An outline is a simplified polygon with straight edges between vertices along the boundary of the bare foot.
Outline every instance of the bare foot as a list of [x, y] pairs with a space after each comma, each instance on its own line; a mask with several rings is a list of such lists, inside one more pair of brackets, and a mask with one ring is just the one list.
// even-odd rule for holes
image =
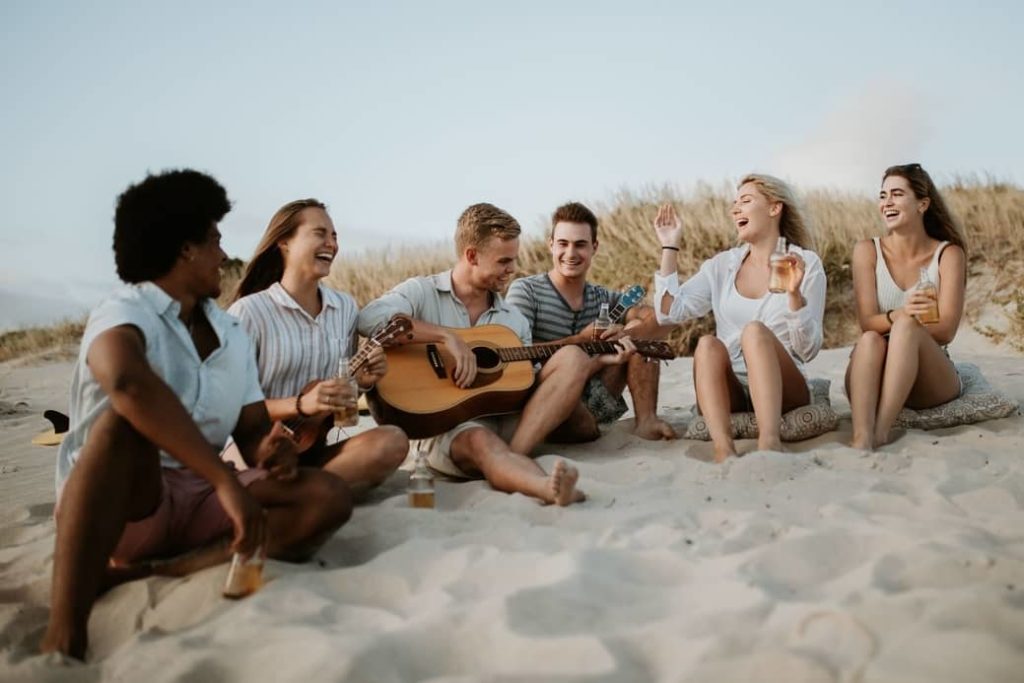
[[585, 500], [585, 496], [582, 491], [575, 488], [580, 474], [577, 469], [562, 460], [558, 460], [554, 466], [548, 481], [550, 490], [550, 498], [548, 502], [563, 506]]
[[715, 449], [713, 458], [713, 462], [717, 464], [722, 463], [730, 457], [738, 455], [735, 450], [721, 450]]
[[773, 451], [782, 452], [784, 449], [781, 440], [777, 437], [774, 438], [758, 439], [758, 450], [763, 451]]
[[634, 430], [636, 435], [646, 440], [674, 440], [678, 438], [677, 434], [671, 426], [666, 422], [656, 417], [641, 421], [637, 420]]
[[40, 653], [45, 654], [56, 653], [79, 660], [84, 662], [87, 648], [87, 642], [85, 638], [55, 627], [51, 621], [40, 645]]
[[904, 430], [898, 429], [891, 429], [883, 433], [881, 432], [876, 432], [874, 440], [874, 447], [879, 448], [893, 442], [898, 438], [903, 435]]
[[874, 445], [871, 439], [855, 434], [850, 443], [851, 448], [867, 451], [871, 451], [874, 449]]

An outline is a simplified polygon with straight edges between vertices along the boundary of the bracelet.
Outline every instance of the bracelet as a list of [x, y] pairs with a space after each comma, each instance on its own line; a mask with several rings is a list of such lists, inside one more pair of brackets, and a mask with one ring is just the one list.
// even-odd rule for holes
[[295, 406], [296, 412], [299, 417], [310, 417], [310, 415], [303, 412], [301, 406], [301, 399], [304, 394], [300, 393], [295, 397]]
[[890, 310], [886, 311], [885, 315], [891, 326], [893, 323], [892, 315], [893, 311], [891, 308]]
[[680, 249], [679, 247], [669, 246], [662, 246], [661, 249], [664, 250], [670, 250], [678, 252]]

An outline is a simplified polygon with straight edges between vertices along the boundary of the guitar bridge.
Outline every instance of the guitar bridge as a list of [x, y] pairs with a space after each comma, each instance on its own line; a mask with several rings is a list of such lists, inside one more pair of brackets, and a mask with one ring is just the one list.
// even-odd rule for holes
[[442, 355], [439, 351], [436, 344], [427, 344], [426, 346], [427, 358], [438, 379], [446, 379], [447, 375]]

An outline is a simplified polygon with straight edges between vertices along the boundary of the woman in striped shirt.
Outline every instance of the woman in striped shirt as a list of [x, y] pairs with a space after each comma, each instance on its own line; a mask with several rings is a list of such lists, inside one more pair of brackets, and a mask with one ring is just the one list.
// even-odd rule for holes
[[[312, 198], [288, 203], [274, 214], [262, 239], [245, 270], [229, 312], [240, 319], [255, 342], [260, 379], [271, 419], [285, 421], [309, 417], [322, 424], [336, 408], [347, 404], [352, 407], [357, 399], [347, 384], [335, 378], [339, 359], [353, 355], [356, 349], [358, 307], [353, 297], [322, 285], [338, 250], [337, 234], [324, 204]], [[303, 463], [322, 467], [344, 479], [354, 491], [365, 490], [382, 482], [404, 461], [409, 441], [402, 430], [393, 426], [380, 426], [332, 445], [320, 442], [302, 454]], [[369, 390], [386, 371], [386, 360], [382, 348], [375, 348], [355, 378], [361, 390]]]
[[[852, 353], [846, 376], [846, 390], [850, 399], [853, 427], [852, 447], [868, 450], [889, 443], [891, 428], [904, 405], [914, 408], [934, 407], [958, 397], [961, 390], [960, 376], [944, 348], [955, 336], [963, 313], [966, 278], [965, 242], [957, 224], [927, 172], [918, 163], [891, 167], [884, 172], [878, 207], [887, 231], [885, 236], [864, 240], [855, 245], [853, 256], [853, 278], [858, 319], [863, 332]], [[921, 325], [917, 317], [925, 317], [935, 300], [915, 287], [923, 268], [937, 288], [938, 322]]]

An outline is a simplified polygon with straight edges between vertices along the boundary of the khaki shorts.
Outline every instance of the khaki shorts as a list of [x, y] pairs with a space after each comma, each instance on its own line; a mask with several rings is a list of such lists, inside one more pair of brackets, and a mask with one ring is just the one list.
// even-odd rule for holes
[[418, 451], [426, 453], [429, 466], [437, 472], [449, 477], [461, 479], [478, 479], [483, 476], [479, 474], [469, 474], [460, 469], [453, 461], [450, 454], [452, 443], [458, 435], [471, 429], [484, 428], [494, 433], [507, 443], [512, 439], [519, 422], [520, 413], [504, 415], [484, 417], [462, 423], [445, 433], [429, 438], [410, 441], [410, 453], [414, 458]]

